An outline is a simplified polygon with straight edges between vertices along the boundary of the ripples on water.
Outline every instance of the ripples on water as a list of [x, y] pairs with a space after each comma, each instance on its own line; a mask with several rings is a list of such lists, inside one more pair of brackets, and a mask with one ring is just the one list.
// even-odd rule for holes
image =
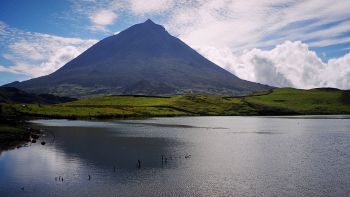
[[[57, 120], [35, 121], [29, 126], [43, 129], [46, 134], [35, 144], [12, 151], [4, 152], [0, 155], [0, 196], [173, 196], [338, 196], [348, 196], [350, 179], [350, 129], [349, 116], [296, 116], [292, 117], [193, 117], [155, 118], [139, 120], [87, 121], [75, 121]], [[139, 158], [141, 162], [141, 168], [135, 167]], [[40, 141], [45, 141], [47, 145], [41, 146]], [[56, 136], [54, 141], [51, 132]]]

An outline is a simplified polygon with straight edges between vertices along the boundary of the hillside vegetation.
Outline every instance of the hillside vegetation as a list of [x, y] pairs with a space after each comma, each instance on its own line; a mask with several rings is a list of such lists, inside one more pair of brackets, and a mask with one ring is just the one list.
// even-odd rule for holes
[[242, 115], [295, 115], [340, 114], [350, 114], [350, 104], [349, 100], [350, 96], [349, 91], [328, 88], [324, 88], [307, 90], [302, 90], [291, 88], [281, 88], [257, 93], [243, 97], [218, 96], [208, 95], [188, 95], [172, 97], [123, 96], [111, 96], [80, 100], [61, 104], [40, 106], [35, 104], [3, 104], [3, 116], [18, 116], [18, 114], [29, 116], [76, 119], [93, 118], [143, 117], [158, 116], [198, 116], [223, 115], [227, 116]]
[[0, 103], [22, 103], [43, 104], [54, 104], [73, 101], [75, 101], [78, 99], [73, 98], [56, 96], [51, 94], [40, 94], [28, 93], [16, 88], [12, 87], [0, 87]]

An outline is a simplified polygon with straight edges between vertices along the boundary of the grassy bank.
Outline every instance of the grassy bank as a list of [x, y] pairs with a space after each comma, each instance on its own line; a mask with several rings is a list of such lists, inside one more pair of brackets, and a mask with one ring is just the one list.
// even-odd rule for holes
[[30, 136], [34, 134], [41, 134], [40, 130], [35, 130], [26, 128], [16, 127], [3, 122], [4, 123], [0, 123], [0, 152], [20, 147], [30, 142]]
[[204, 95], [189, 95], [173, 97], [156, 97], [134, 96], [110, 96], [81, 100], [62, 104], [41, 106], [33, 104], [4, 104], [3, 109], [3, 113], [9, 116], [16, 116], [20, 115], [41, 117], [64, 118], [75, 119], [96, 118], [134, 117], [141, 116], [145, 117], [154, 116], [174, 116], [225, 115], [287, 115], [328, 114], [350, 114], [349, 96], [349, 92], [341, 90], [325, 88], [321, 89], [302, 90], [291, 88], [279, 88], [271, 91], [261, 92], [251, 95], [243, 97], [214, 96]]
[[26, 141], [28, 140], [30, 136], [30, 131], [29, 133], [26, 129], [18, 128], [8, 125], [4, 124], [0, 124], [0, 143], [4, 143], [10, 141], [14, 141], [19, 140]]

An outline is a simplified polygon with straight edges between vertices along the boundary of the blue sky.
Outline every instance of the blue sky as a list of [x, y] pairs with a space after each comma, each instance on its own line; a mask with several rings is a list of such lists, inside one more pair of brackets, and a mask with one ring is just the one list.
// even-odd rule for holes
[[241, 78], [248, 80], [280, 87], [312, 88], [317, 87], [334, 87], [342, 89], [350, 89], [350, 3], [346, 0], [241, 0], [199, 0], [195, 1], [183, 0], [61, 0], [54, 1], [39, 0], [0, 0], [0, 85], [16, 81], [21, 81], [49, 74], [53, 72], [100, 40], [121, 31], [135, 24], [144, 22], [149, 18], [155, 22], [164, 26], [169, 33], [179, 38], [210, 60]]

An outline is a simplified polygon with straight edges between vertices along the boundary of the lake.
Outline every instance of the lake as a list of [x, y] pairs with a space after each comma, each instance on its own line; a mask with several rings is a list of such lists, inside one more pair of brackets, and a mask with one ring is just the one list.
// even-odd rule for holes
[[[178, 117], [123, 120], [93, 121], [48, 120], [32, 121], [26, 126], [44, 130], [44, 135], [37, 142], [15, 150], [4, 152], [0, 155], [0, 196], [348, 196], [350, 192], [350, 115], [334, 116], [251, 117]], [[44, 146], [39, 143], [46, 142]]]

